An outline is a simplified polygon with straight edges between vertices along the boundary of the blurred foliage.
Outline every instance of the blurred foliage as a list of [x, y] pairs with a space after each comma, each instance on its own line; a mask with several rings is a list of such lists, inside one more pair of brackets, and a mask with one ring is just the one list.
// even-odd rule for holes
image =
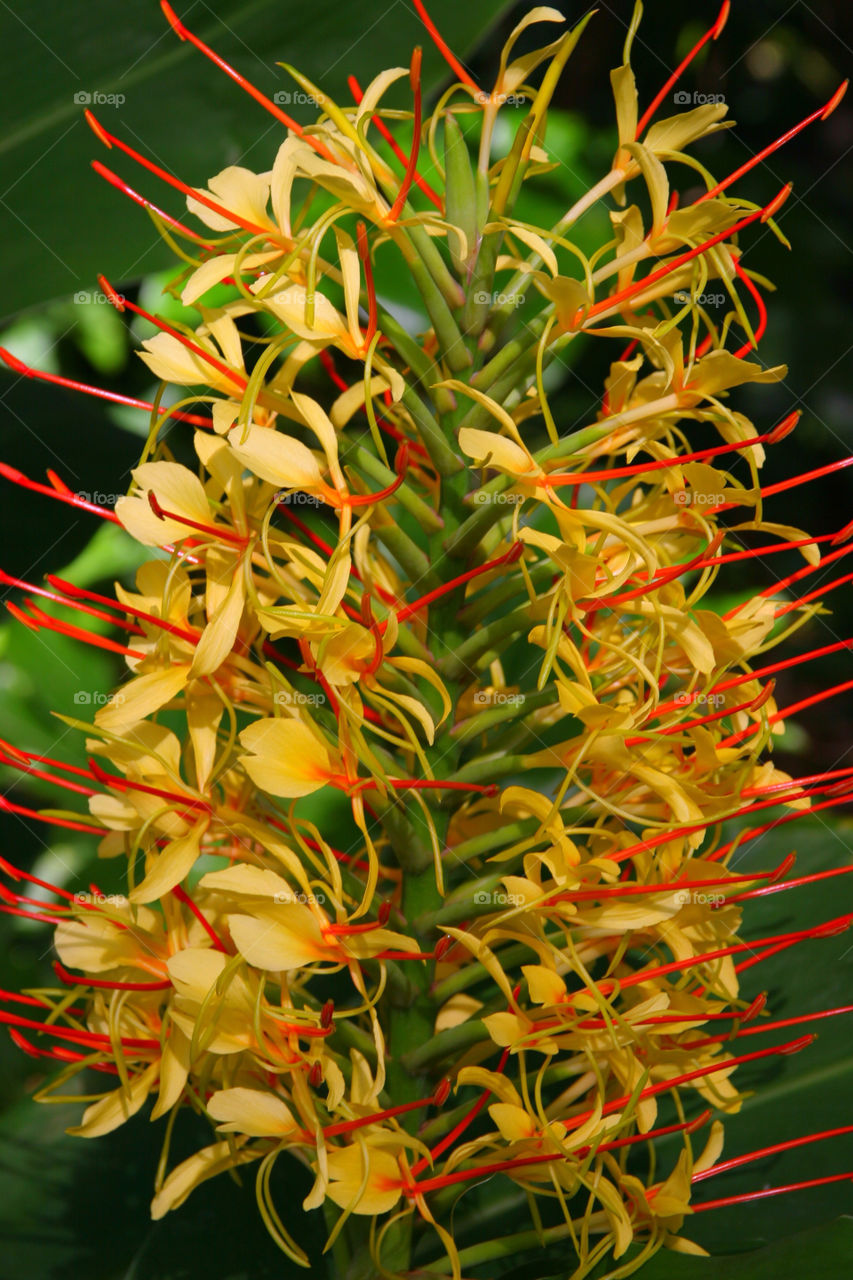
[[[109, 0], [87, 6], [85, 32], [77, 9], [54, 2], [6, 10], [0, 62], [6, 93], [2, 110], [15, 115], [0, 144], [10, 184], [0, 199], [6, 316], [23, 309], [0, 337], [3, 346], [38, 368], [146, 399], [156, 391], [134, 348], [151, 327], [116, 314], [92, 288], [96, 267], [149, 309], [179, 317], [178, 305], [162, 295], [164, 256], [147, 219], [86, 169], [99, 146], [80, 120], [74, 91], [119, 92], [127, 79], [127, 108], [103, 107], [105, 124], [143, 137], [170, 169], [197, 183], [227, 163], [269, 164], [276, 143], [261, 112], [164, 27], [156, 3], [131, 0], [118, 23]], [[256, 1280], [289, 1274], [256, 1215], [251, 1180], [240, 1190], [224, 1177], [196, 1191], [189, 1206], [152, 1227], [147, 1208], [161, 1134], [141, 1119], [91, 1146], [61, 1133], [71, 1114], [27, 1100], [42, 1073], [3, 1036], [0, 1045], [0, 1223], [5, 1239], [0, 1280], [26, 1273], [47, 1280], [90, 1274], [94, 1280]], [[838, 459], [853, 445], [849, 312], [853, 186], [846, 157], [853, 141], [853, 108], [846, 101], [826, 124], [814, 126], [746, 179], [745, 194], [763, 202], [791, 177], [795, 191], [778, 220], [794, 249], [791, 255], [767, 233], [751, 236], [745, 262], [778, 283], [759, 359], [791, 366], [786, 382], [743, 398], [742, 406], [764, 430], [798, 405], [805, 413], [795, 436], [768, 458], [768, 482]], [[774, 0], [735, 6], [721, 40], [704, 51], [682, 86], [692, 93], [724, 93], [737, 126], [703, 143], [710, 168], [726, 174], [828, 98], [853, 61], [853, 8], [843, 0], [793, 4], [781, 14]], [[313, 0], [310, 25], [298, 5], [258, 1], [217, 6], [218, 25], [208, 8], [198, 29], [269, 93], [280, 87], [279, 57], [288, 57], [337, 93], [350, 70], [364, 83], [397, 51], [422, 38], [410, 6], [376, 6], [376, 33], [360, 7]], [[52, 466], [75, 491], [109, 496], [125, 491], [148, 428], [146, 416], [3, 372], [0, 376], [2, 459], [37, 479]], [[651, 1280], [762, 1280], [796, 1274], [835, 1279], [834, 1260], [851, 1256], [851, 1219], [812, 1231], [849, 1209], [847, 1183], [698, 1217], [687, 1233], [715, 1251], [760, 1250], [739, 1262], [659, 1258], [644, 1273]], [[91, 717], [94, 700], [117, 678], [116, 659], [48, 632], [35, 636], [11, 619], [0, 626], [0, 738], [74, 762], [81, 744], [51, 713]], [[631, 2], [615, 0], [600, 10], [566, 76], [549, 119], [547, 146], [558, 163], [518, 213], [531, 224], [550, 225], [610, 164], [615, 136], [607, 72], [619, 63]], [[49, 571], [91, 587], [131, 577], [141, 550], [112, 526], [93, 531], [90, 517], [2, 482], [0, 541], [5, 571], [36, 582]], [[780, 1061], [727, 1129], [727, 1155], [845, 1120], [852, 1075], [842, 1020], [835, 1019], [806, 1053]], [[830, 939], [773, 957], [758, 970], [777, 1017], [846, 1001], [853, 958]], [[111, 892], [112, 863], [95, 864], [91, 839], [0, 814], [0, 850], [35, 874], [74, 889], [95, 878]], [[716, 2], [685, 22], [665, 0], [649, 0], [634, 57], [642, 99], [647, 100], [717, 12]], [[779, 764], [798, 773], [839, 766], [851, 747], [850, 701], [819, 705], [780, 743]], [[802, 875], [849, 858], [851, 827], [813, 820], [758, 841], [739, 868], [774, 865], [796, 846]], [[572, 344], [563, 366], [549, 375], [554, 414], [567, 430], [595, 414], [605, 371], [603, 350], [587, 337]], [[528, 6], [431, 0], [430, 11], [457, 51], [470, 46], [483, 24], [504, 15], [468, 60], [475, 77], [489, 67], [513, 23]], [[851, 515], [849, 471], [778, 499], [777, 517], [819, 534], [837, 530]], [[714, 1183], [714, 1196], [812, 1176], [851, 1162], [853, 1143], [838, 1139], [830, 1152], [809, 1147]], [[49, 934], [43, 926], [4, 920], [0, 986], [19, 991], [49, 976]], [[838, 915], [836, 881], [757, 903], [750, 920], [754, 936]], [[783, 705], [851, 675], [846, 654], [823, 663], [816, 677], [805, 667], [784, 675], [776, 694]], [[853, 633], [851, 594], [832, 597], [832, 617], [813, 620], [794, 640], [803, 650]], [[415, 324], [418, 304], [409, 282], [385, 271], [379, 257], [378, 289], [397, 314]], [[0, 784], [11, 800], [37, 806], [56, 802], [46, 785], [3, 771]], [[277, 1170], [279, 1208], [299, 1214], [294, 1164]], [[750, 563], [751, 578], [727, 586], [745, 594], [771, 583], [775, 566]], [[40, 50], [23, 28], [52, 32], [60, 56]], [[438, 86], [443, 66], [425, 39], [427, 78]], [[593, 244], [602, 208], [577, 230]], [[535, 1274], [520, 1255], [505, 1280]], [[482, 1211], [498, 1208], [494, 1189], [485, 1190]], [[501, 128], [509, 132], [522, 113], [507, 110]], [[584, 6], [566, 1], [562, 10], [574, 21]], [[194, 1145], [178, 1128], [175, 1150]]]

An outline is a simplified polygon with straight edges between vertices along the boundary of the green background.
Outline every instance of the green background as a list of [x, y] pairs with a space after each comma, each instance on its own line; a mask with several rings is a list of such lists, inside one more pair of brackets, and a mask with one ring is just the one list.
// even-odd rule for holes
[[[267, 169], [282, 135], [279, 126], [168, 28], [155, 1], [0, 2], [0, 342], [41, 368], [144, 397], [152, 387], [133, 349], [151, 329], [121, 319], [102, 301], [73, 301], [79, 291], [94, 295], [98, 271], [155, 309], [167, 257], [148, 219], [88, 168], [95, 156], [178, 217], [184, 200], [115, 152], [106, 152], [85, 124], [75, 94], [124, 95], [123, 104], [91, 104], [103, 123], [164, 167], [197, 185], [229, 162]], [[240, 1189], [224, 1177], [198, 1190], [183, 1210], [151, 1225], [147, 1209], [161, 1131], [141, 1118], [94, 1144], [64, 1137], [69, 1109], [34, 1106], [27, 1095], [44, 1077], [3, 1035], [0, 1041], [0, 1279], [254, 1280], [290, 1274], [255, 1212], [252, 1178]], [[846, 102], [825, 125], [814, 126], [742, 183], [743, 194], [764, 202], [790, 177], [796, 191], [779, 218], [794, 253], [761, 232], [750, 239], [746, 262], [778, 283], [760, 359], [791, 366], [785, 383], [738, 400], [764, 429], [797, 406], [805, 412], [796, 436], [769, 458], [770, 481], [844, 457], [851, 443], [851, 109]], [[690, 93], [724, 93], [738, 127], [703, 144], [702, 159], [722, 175], [828, 98], [853, 63], [853, 13], [847, 3], [736, 3], [725, 33], [687, 75]], [[258, 0], [207, 5], [196, 0], [178, 13], [268, 94], [290, 87], [278, 60], [290, 60], [335, 96], [353, 71], [363, 83], [423, 42], [427, 84], [443, 84], [445, 69], [408, 3]], [[737, 1263], [660, 1257], [643, 1274], [651, 1280], [762, 1280], [846, 1275], [853, 1245], [849, 1183], [697, 1217], [685, 1232], [718, 1253], [759, 1250]], [[122, 493], [142, 443], [134, 416], [0, 370], [0, 458], [37, 478], [53, 466], [74, 490]], [[111, 659], [47, 633], [35, 637], [11, 620], [0, 624], [0, 737], [73, 760], [78, 747], [49, 712], [91, 715], [93, 698], [115, 678]], [[619, 62], [630, 3], [601, 3], [558, 93], [547, 140], [561, 162], [524, 214], [547, 225], [610, 164], [614, 137], [607, 72]], [[836, 1018], [811, 1050], [759, 1074], [764, 1086], [727, 1127], [727, 1156], [805, 1132], [853, 1122], [848, 1023]], [[90, 518], [0, 482], [0, 567], [34, 581], [53, 570], [95, 587], [132, 572], [138, 551], [110, 529], [94, 534]], [[852, 952], [843, 936], [787, 953], [753, 971], [756, 991], [768, 987], [777, 1017], [850, 1001]], [[650, 0], [633, 56], [642, 100], [646, 102], [718, 9]], [[43, 877], [80, 889], [92, 877], [92, 842], [0, 815], [0, 851]], [[431, 0], [434, 20], [483, 82], [522, 6]], [[847, 764], [851, 740], [850, 698], [819, 705], [781, 745], [780, 763], [798, 773]], [[796, 847], [801, 873], [849, 862], [851, 824], [815, 818], [757, 843], [744, 866], [771, 866]], [[853, 1143], [843, 1138], [715, 1179], [697, 1199], [853, 1168]], [[845, 879], [766, 899], [751, 917], [753, 935], [804, 926], [846, 910], [851, 895]], [[851, 516], [849, 471], [778, 500], [775, 516], [821, 534], [835, 530]], [[49, 937], [44, 928], [3, 918], [0, 923], [0, 986], [14, 990], [47, 978]], [[560, 421], [571, 425], [593, 414], [610, 349], [576, 343], [553, 400]], [[783, 704], [850, 676], [849, 656], [784, 676], [776, 693]], [[805, 648], [853, 634], [850, 593], [833, 597], [833, 616], [805, 628], [795, 642]], [[570, 1264], [556, 1251], [551, 1269], [525, 1255], [473, 1272], [484, 1279], [566, 1276]], [[278, 1206], [293, 1224], [306, 1187], [296, 1167], [280, 1161], [275, 1180]], [[2, 772], [2, 790], [20, 804], [48, 805], [49, 790]], [[205, 1135], [190, 1116], [177, 1130], [177, 1154], [190, 1152]], [[758, 563], [736, 585], [748, 593], [772, 580], [770, 566]], [[386, 278], [379, 285], [390, 299], [407, 303], [407, 281]], [[96, 871], [106, 892], [117, 870], [107, 863]], [[559, 8], [575, 22], [587, 6], [567, 2]], [[323, 1230], [313, 1229], [317, 1276]]]

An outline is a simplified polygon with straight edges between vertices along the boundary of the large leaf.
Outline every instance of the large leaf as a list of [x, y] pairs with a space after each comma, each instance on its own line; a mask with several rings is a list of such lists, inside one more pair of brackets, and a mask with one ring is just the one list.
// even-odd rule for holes
[[848, 1272], [850, 1260], [853, 1255], [853, 1217], [843, 1217], [830, 1224], [800, 1233], [792, 1239], [778, 1240], [764, 1248], [735, 1257], [715, 1258], [697, 1258], [661, 1251], [637, 1275], [639, 1280], [787, 1280], [794, 1277], [806, 1277], [810, 1280], [837, 1280]]
[[[50, 1106], [24, 1102], [5, 1116], [0, 1138], [0, 1232], [4, 1241], [0, 1259], [0, 1280], [30, 1275], [35, 1280], [76, 1280], [83, 1275], [101, 1280], [290, 1280], [308, 1274], [281, 1254], [267, 1235], [255, 1202], [253, 1166], [242, 1171], [239, 1186], [225, 1174], [198, 1188], [183, 1208], [152, 1224], [149, 1213], [155, 1171], [164, 1132], [163, 1122], [151, 1126], [141, 1114], [112, 1134], [93, 1142], [66, 1136], [62, 1130], [82, 1112], [82, 1107]], [[289, 1230], [299, 1237], [312, 1256], [312, 1277], [322, 1280], [327, 1276], [321, 1254], [326, 1232], [318, 1211], [309, 1216], [301, 1211], [301, 1201], [311, 1186], [311, 1176], [285, 1157], [276, 1164], [273, 1190], [276, 1206]], [[185, 1115], [177, 1129], [171, 1164], [209, 1140], [209, 1125]]]
[[[4, 281], [0, 318], [47, 299], [95, 289], [98, 271], [118, 283], [136, 278], [173, 261], [146, 215], [131, 207], [88, 166], [97, 157], [164, 208], [180, 216], [184, 198], [96, 139], [82, 118], [86, 101], [108, 129], [191, 185], [200, 185], [228, 163], [269, 169], [284, 128], [170, 29], [155, 0], [92, 0], [83, 7], [60, 0], [23, 0], [0, 7], [0, 154], [4, 176], [0, 198], [0, 275]], [[305, 123], [316, 113], [277, 62], [292, 63], [334, 97], [351, 102], [345, 79], [353, 71], [363, 85], [388, 64], [407, 65], [414, 44], [424, 45], [424, 84], [434, 86], [449, 73], [409, 3], [340, 4], [340, 0], [224, 0], [214, 7], [186, 0], [175, 7], [188, 25], [266, 94], [291, 93], [298, 99], [284, 108]], [[456, 52], [464, 53], [505, 7], [493, 0], [433, 0], [430, 12]], [[406, 81], [397, 102], [406, 105]]]
[[[851, 1014], [740, 1039], [737, 1051], [746, 1052], [791, 1040], [808, 1031], [818, 1035], [814, 1044], [794, 1056], [770, 1060], [774, 1065], [757, 1070], [742, 1069], [737, 1078], [739, 1086], [755, 1089], [738, 1115], [726, 1119], [724, 1159], [803, 1135], [853, 1124], [853, 1057], [850, 1052]], [[853, 939], [848, 932], [837, 936], [812, 940], [780, 953], [744, 972], [743, 993], [749, 997], [766, 990], [772, 1020], [853, 1004]], [[852, 1210], [851, 1183], [842, 1182], [696, 1215], [685, 1222], [683, 1233], [716, 1254], [756, 1247]], [[853, 1170], [853, 1137], [849, 1134], [795, 1149], [707, 1180], [695, 1193], [698, 1202]], [[851, 822], [830, 826], [817, 816], [771, 832], [745, 849], [736, 871], [774, 867], [793, 849], [798, 853], [795, 875], [802, 876], [851, 864]], [[851, 912], [852, 877], [843, 875], [745, 903], [745, 937], [752, 938], [804, 929]], [[675, 1157], [675, 1143], [660, 1143], [664, 1168]]]

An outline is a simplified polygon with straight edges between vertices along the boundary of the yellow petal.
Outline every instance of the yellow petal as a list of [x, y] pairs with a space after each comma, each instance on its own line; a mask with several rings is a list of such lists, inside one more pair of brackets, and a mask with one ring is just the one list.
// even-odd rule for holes
[[225, 893], [267, 898], [279, 898], [283, 901], [296, 900], [295, 895], [286, 881], [270, 869], [240, 863], [217, 872], [211, 872], [204, 876], [199, 883], [201, 888]]
[[199, 790], [204, 790], [207, 786], [216, 756], [217, 730], [224, 711], [223, 701], [215, 694], [196, 690], [205, 690], [206, 685], [193, 685], [187, 693], [186, 702], [187, 723], [195, 762], [196, 785]]
[[162, 546], [192, 536], [193, 529], [177, 520], [157, 517], [151, 507], [147, 495], [152, 491], [163, 509], [198, 523], [211, 525], [211, 514], [208, 501], [200, 481], [188, 468], [168, 461], [157, 461], [140, 465], [132, 473], [139, 492], [119, 499], [115, 509], [117, 517], [130, 534], [138, 541], [149, 546]]
[[281, 1098], [270, 1092], [240, 1087], [236, 1087], [216, 1092], [207, 1104], [207, 1110], [215, 1120], [223, 1122], [218, 1125], [218, 1132], [237, 1132], [252, 1137], [271, 1137], [282, 1136], [296, 1129], [296, 1123], [290, 1110]]
[[88, 1107], [79, 1126], [71, 1127], [66, 1131], [69, 1135], [89, 1138], [98, 1137], [113, 1131], [141, 1109], [158, 1076], [159, 1062], [155, 1062], [131, 1079], [127, 1091], [123, 1086]]
[[[270, 186], [269, 175], [260, 175], [240, 166], [228, 166], [209, 180], [208, 190], [199, 189], [200, 193], [230, 212], [257, 225], [268, 227], [272, 225], [266, 209]], [[232, 231], [240, 225], [222, 214], [211, 209], [192, 196], [187, 196], [187, 209], [213, 230], [224, 232]]]
[[[204, 630], [195, 653], [189, 674], [195, 678], [209, 675], [218, 669], [231, 653], [235, 642], [245, 603], [245, 584], [242, 560], [234, 572], [230, 587]], [[220, 702], [220, 715], [222, 707]]]
[[110, 702], [96, 713], [95, 724], [104, 730], [119, 731], [157, 711], [173, 698], [186, 685], [189, 675], [189, 665], [176, 665], [148, 673], [136, 677], [123, 686], [118, 693], [114, 694]]
[[516, 443], [492, 432], [487, 432], [471, 428], [463, 428], [459, 433], [459, 446], [464, 453], [471, 457], [479, 464], [502, 470], [511, 475], [523, 475], [539, 471], [528, 453]]
[[261, 427], [250, 427], [243, 438], [234, 441], [232, 448], [237, 458], [250, 470], [262, 479], [285, 489], [314, 489], [320, 487], [323, 482], [319, 466], [311, 451], [303, 444], [293, 438], [273, 429]]
[[269, 252], [246, 255], [235, 254], [220, 254], [209, 259], [190, 276], [181, 293], [181, 300], [184, 306], [190, 306], [209, 289], [229, 277], [233, 276], [236, 263], [241, 258], [241, 271], [252, 272], [257, 266], [265, 264], [273, 259], [280, 257], [278, 249]]
[[194, 1189], [204, 1181], [231, 1167], [259, 1158], [260, 1152], [249, 1150], [235, 1152], [230, 1141], [226, 1140], [202, 1149], [173, 1169], [152, 1201], [150, 1210], [152, 1219], [159, 1220], [168, 1212], [182, 1205]]
[[513, 1142], [533, 1137], [537, 1132], [537, 1126], [530, 1115], [520, 1106], [504, 1103], [495, 1103], [488, 1108], [489, 1113], [504, 1139], [509, 1142]]
[[151, 1120], [153, 1121], [168, 1113], [181, 1097], [188, 1077], [190, 1061], [189, 1053], [190, 1041], [177, 1027], [173, 1025], [164, 1046], [160, 1064], [160, 1087], [157, 1101], [151, 1113]]
[[210, 818], [206, 815], [200, 819], [189, 833], [173, 841], [161, 850], [148, 855], [151, 869], [142, 882], [128, 895], [132, 903], [148, 903], [161, 898], [182, 881], [190, 871], [200, 855], [200, 842], [208, 827]]
[[[353, 1146], [328, 1153], [328, 1168], [331, 1181], [327, 1194], [337, 1205], [356, 1214], [373, 1215], [385, 1213], [394, 1207], [401, 1195], [401, 1175], [396, 1159], [388, 1151]], [[365, 1183], [365, 1157], [368, 1161], [367, 1175]]]
[[330, 775], [340, 771], [330, 753], [311, 729], [300, 721], [280, 718], [259, 720], [242, 731], [239, 736], [241, 744], [251, 754], [242, 757], [242, 764], [253, 782], [262, 790], [272, 795], [287, 798], [294, 798], [310, 794], [326, 785]]
[[536, 1004], [549, 1005], [560, 1003], [566, 995], [566, 985], [562, 978], [552, 970], [540, 965], [524, 965], [522, 970], [527, 980], [531, 1000]]
[[259, 912], [255, 915], [229, 915], [229, 927], [235, 944], [240, 952], [252, 966], [274, 972], [285, 972], [332, 957], [315, 918], [307, 907], [298, 904], [278, 907], [274, 912]]

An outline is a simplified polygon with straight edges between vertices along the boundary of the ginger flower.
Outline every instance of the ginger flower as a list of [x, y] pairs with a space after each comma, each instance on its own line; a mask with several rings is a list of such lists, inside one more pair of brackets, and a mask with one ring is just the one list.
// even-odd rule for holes
[[[641, 7], [612, 80], [618, 140], [612, 165], [551, 228], [522, 221], [517, 197], [550, 166], [548, 106], [591, 17], [565, 31], [557, 9], [537, 7], [510, 34], [491, 89], [480, 86], [446, 44], [420, 0], [414, 5], [457, 80], [425, 116], [419, 50], [340, 103], [288, 65], [285, 70], [318, 103], [318, 120], [304, 127], [224, 61], [162, 0], [173, 34], [215, 64], [282, 127], [259, 174], [241, 165], [181, 181], [88, 115], [97, 139], [181, 196], [181, 217], [163, 212], [98, 161], [95, 171], [159, 218], [182, 248], [172, 292], [198, 311], [198, 324], [172, 324], [102, 285], [112, 304], [156, 325], [139, 357], [180, 398], [167, 409], [36, 371], [0, 350], [14, 372], [124, 402], [150, 417], [149, 445], [114, 510], [0, 464], [5, 480], [120, 526], [150, 553], [133, 582], [104, 595], [50, 574], [43, 585], [0, 573], [15, 619], [118, 654], [124, 676], [90, 723], [64, 716], [86, 739], [86, 767], [0, 742], [3, 765], [67, 791], [69, 807], [35, 811], [4, 797], [4, 809], [90, 838], [127, 876], [123, 894], [74, 893], [2, 858], [0, 910], [54, 927], [57, 986], [0, 995], [0, 1018], [21, 1050], [61, 1067], [40, 1098], [84, 1071], [98, 1081], [74, 1134], [95, 1138], [149, 1111], [165, 1133], [151, 1216], [177, 1210], [207, 1178], [253, 1165], [259, 1206], [274, 1240], [296, 1265], [312, 1267], [312, 1241], [326, 1231], [338, 1257], [388, 1276], [463, 1273], [518, 1246], [480, 1223], [468, 1188], [488, 1180], [512, 1221], [536, 1228], [541, 1273], [627, 1275], [660, 1248], [702, 1252], [689, 1238], [692, 1215], [742, 1198], [704, 1198], [745, 1095], [743, 1066], [808, 1049], [807, 1021], [850, 1013], [848, 1006], [772, 1020], [754, 969], [772, 955], [847, 931], [853, 913], [756, 936], [752, 900], [810, 882], [761, 859], [760, 836], [853, 795], [853, 767], [793, 776], [774, 764], [772, 746], [791, 716], [848, 688], [826, 688], [793, 705], [773, 685], [778, 673], [850, 648], [842, 638], [793, 656], [770, 654], [849, 582], [850, 526], [816, 537], [785, 522], [777, 496], [850, 465], [850, 458], [766, 485], [761, 466], [797, 425], [798, 412], [756, 426], [738, 409], [740, 388], [783, 381], [756, 353], [769, 316], [746, 246], [771, 232], [790, 189], [766, 180], [760, 206], [731, 189], [794, 133], [828, 117], [843, 91], [719, 182], [692, 148], [728, 124], [723, 103], [656, 118], [674, 85], [725, 24], [729, 3], [654, 98], [641, 104], [630, 63]], [[600, 403], [572, 427], [550, 405], [545, 378], [580, 335], [614, 345]], [[380, 252], [412, 280], [423, 306], [416, 333], [390, 311], [373, 279]], [[298, 1163], [307, 1179], [300, 1239], [284, 1230], [269, 1180], [279, 1158]], [[724, 611], [720, 601], [750, 557], [779, 568], [772, 584]], [[210, 1142], [171, 1164], [169, 1137], [188, 1109], [210, 1122]], [[504, 155], [493, 154], [508, 96], [528, 104]], [[593, 253], [575, 226], [597, 205], [610, 214]], [[731, 308], [719, 325], [700, 301], [712, 280]], [[552, 38], [520, 56], [518, 37], [542, 23]], [[733, 1158], [740, 1163], [835, 1133], [829, 1130]], [[385, 103], [395, 83], [406, 109]]]

